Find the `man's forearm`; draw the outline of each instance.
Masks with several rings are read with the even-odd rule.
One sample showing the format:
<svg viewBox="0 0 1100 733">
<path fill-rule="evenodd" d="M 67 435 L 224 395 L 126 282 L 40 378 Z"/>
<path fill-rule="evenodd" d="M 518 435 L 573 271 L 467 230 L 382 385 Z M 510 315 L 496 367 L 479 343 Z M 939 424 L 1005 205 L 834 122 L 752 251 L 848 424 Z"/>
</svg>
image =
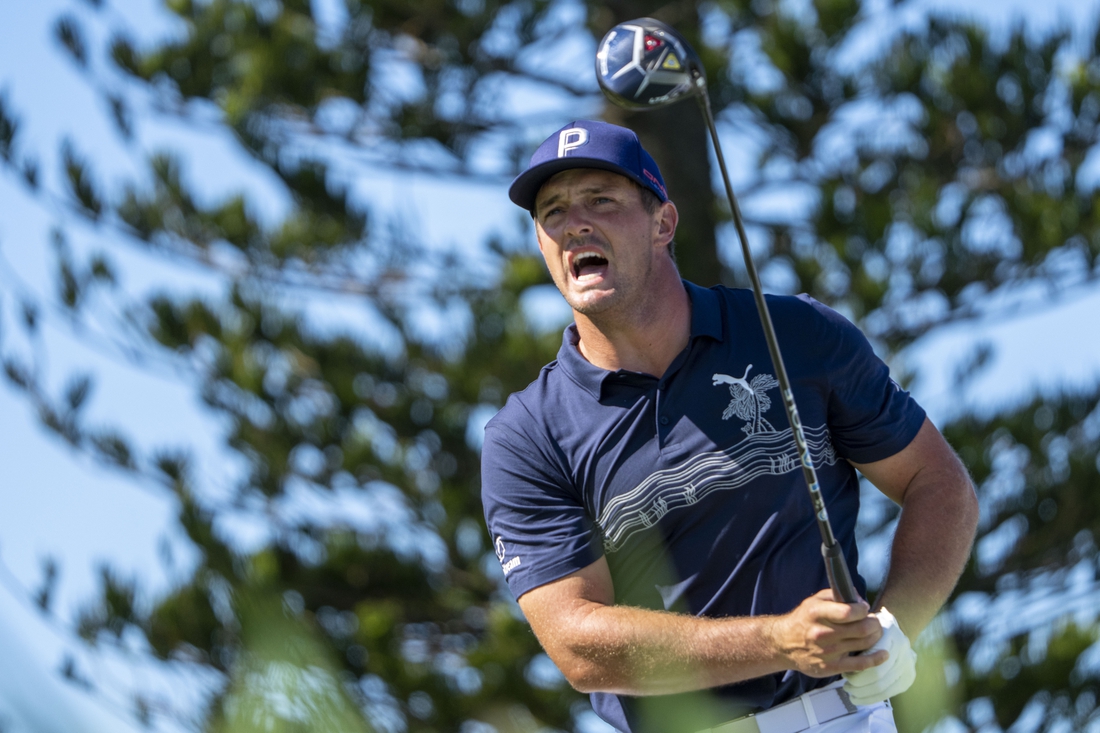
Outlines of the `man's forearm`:
<svg viewBox="0 0 1100 733">
<path fill-rule="evenodd" d="M 593 607 L 578 618 L 578 623 L 558 638 L 543 638 L 542 642 L 575 688 L 584 692 L 598 691 L 634 695 L 669 694 L 729 684 L 776 672 L 785 668 L 772 640 L 775 617 L 756 617 L 713 619 L 613 605 Z"/>
<path fill-rule="evenodd" d="M 957 458 L 954 463 L 919 476 L 907 492 L 892 545 L 890 565 L 884 589 L 875 605 L 887 607 L 898 619 L 904 632 L 914 640 L 932 619 L 952 592 L 965 566 L 972 546 L 978 519 L 978 505 L 969 477 Z"/>
<path fill-rule="evenodd" d="M 925 419 L 918 433 L 906 448 L 893 456 L 868 464 L 854 464 L 881 492 L 903 507 L 892 546 L 890 565 L 883 591 L 875 605 L 891 611 L 908 637 L 915 640 L 949 596 L 955 586 L 968 558 L 978 520 L 978 505 L 973 486 L 964 465 L 929 419 Z"/>
<path fill-rule="evenodd" d="M 866 604 L 851 605 L 833 602 L 831 592 L 826 588 L 783 616 L 709 618 L 615 605 L 605 558 L 584 569 L 522 595 L 520 605 L 546 651 L 576 690 L 637 695 L 669 694 L 735 683 L 791 668 L 819 678 L 871 667 L 886 660 L 885 653 L 851 657 L 850 652 L 868 649 L 882 632 Z"/>
</svg>

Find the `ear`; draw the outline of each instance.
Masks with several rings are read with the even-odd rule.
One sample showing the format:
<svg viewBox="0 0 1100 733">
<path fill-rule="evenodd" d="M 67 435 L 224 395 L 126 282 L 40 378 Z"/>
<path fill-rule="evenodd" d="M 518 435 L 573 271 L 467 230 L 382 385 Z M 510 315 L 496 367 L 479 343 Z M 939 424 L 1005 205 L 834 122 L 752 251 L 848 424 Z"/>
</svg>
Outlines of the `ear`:
<svg viewBox="0 0 1100 733">
<path fill-rule="evenodd" d="M 666 246 L 673 240 L 678 222 L 678 211 L 674 203 L 670 201 L 664 202 L 656 213 L 654 224 L 655 234 L 655 243 L 662 246 Z"/>
</svg>

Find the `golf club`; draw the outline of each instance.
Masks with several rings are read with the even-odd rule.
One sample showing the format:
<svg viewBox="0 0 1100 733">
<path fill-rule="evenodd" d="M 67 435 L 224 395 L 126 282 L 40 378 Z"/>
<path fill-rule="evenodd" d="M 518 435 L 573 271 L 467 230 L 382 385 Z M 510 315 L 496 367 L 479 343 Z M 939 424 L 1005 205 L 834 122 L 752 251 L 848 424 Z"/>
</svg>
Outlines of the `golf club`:
<svg viewBox="0 0 1100 733">
<path fill-rule="evenodd" d="M 838 601 L 855 604 L 860 599 L 853 585 L 843 551 L 833 533 L 770 315 L 750 250 L 739 207 L 730 182 L 710 106 L 702 64 L 694 51 L 673 28 L 655 19 L 642 18 L 617 25 L 606 34 L 599 44 L 596 60 L 597 79 L 606 96 L 618 105 L 635 110 L 653 109 L 669 105 L 685 97 L 695 96 L 702 110 L 716 154 L 764 333 L 781 391 L 822 539 L 822 551 L 830 584 Z"/>
</svg>

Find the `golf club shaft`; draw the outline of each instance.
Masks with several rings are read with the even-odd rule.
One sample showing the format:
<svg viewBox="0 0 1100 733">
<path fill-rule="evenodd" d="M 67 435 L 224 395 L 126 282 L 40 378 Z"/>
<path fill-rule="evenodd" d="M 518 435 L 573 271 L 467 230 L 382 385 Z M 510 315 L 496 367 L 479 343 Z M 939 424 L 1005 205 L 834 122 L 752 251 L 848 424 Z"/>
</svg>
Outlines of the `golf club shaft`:
<svg viewBox="0 0 1100 733">
<path fill-rule="evenodd" d="M 843 551 L 833 533 L 792 391 L 757 271 L 751 253 L 738 204 L 727 171 L 707 93 L 704 86 L 697 95 L 712 141 L 736 228 L 762 326 L 791 427 L 819 529 L 822 537 L 822 551 L 830 583 L 837 601 L 855 604 L 859 599 L 851 578 Z"/>
</svg>

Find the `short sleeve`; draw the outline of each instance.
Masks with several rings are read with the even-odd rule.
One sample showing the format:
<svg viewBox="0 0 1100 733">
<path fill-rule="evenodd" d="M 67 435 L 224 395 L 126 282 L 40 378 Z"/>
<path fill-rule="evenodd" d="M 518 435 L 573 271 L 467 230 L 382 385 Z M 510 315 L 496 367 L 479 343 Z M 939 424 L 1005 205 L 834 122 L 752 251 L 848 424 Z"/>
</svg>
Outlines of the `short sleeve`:
<svg viewBox="0 0 1100 733">
<path fill-rule="evenodd" d="M 486 521 L 497 555 L 510 588 L 517 599 L 526 592 L 588 566 L 604 554 L 596 532 L 580 496 L 567 479 L 561 459 L 548 437 L 539 436 L 532 431 L 511 426 L 500 414 L 486 426 L 482 457 L 482 498 Z"/>
<path fill-rule="evenodd" d="M 925 413 L 918 403 L 890 377 L 889 368 L 874 352 L 869 342 L 858 328 L 838 313 L 811 299 L 807 299 L 818 313 L 822 329 L 820 345 L 828 381 L 828 422 L 831 438 L 839 455 L 857 463 L 869 463 L 887 458 L 903 450 L 915 437 L 925 419 Z"/>
</svg>

